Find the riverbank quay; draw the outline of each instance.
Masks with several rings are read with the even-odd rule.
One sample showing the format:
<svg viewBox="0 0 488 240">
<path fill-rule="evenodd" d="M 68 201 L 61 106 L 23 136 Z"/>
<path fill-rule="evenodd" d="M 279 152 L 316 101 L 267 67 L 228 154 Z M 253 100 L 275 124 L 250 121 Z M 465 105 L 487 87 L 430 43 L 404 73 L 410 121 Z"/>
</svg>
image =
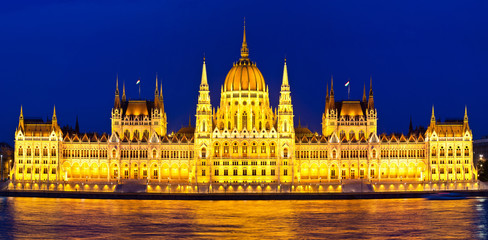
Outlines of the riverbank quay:
<svg viewBox="0 0 488 240">
<path fill-rule="evenodd" d="M 118 193 L 96 192 L 77 192 L 55 191 L 19 191 L 11 190 L 9 191 L 0 191 L 0 197 L 27 197 L 50 198 L 100 199 L 157 200 L 336 200 L 359 199 L 383 199 L 406 198 L 422 198 L 440 193 L 437 191 L 399 192 L 381 192 L 359 193 L 287 193 L 239 194 L 228 194 L 216 193 L 212 194 L 204 193 L 178 193 L 170 194 L 148 193 Z M 457 193 L 463 194 L 469 197 L 488 197 L 488 190 L 470 190 L 468 191 L 454 191 Z"/>
</svg>

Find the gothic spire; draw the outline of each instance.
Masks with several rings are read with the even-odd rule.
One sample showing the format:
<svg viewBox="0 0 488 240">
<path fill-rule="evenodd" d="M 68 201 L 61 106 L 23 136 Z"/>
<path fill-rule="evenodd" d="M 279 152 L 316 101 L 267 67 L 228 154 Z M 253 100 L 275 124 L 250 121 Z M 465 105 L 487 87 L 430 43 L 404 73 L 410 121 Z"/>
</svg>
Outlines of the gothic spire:
<svg viewBox="0 0 488 240">
<path fill-rule="evenodd" d="M 125 86 L 125 80 L 123 83 L 123 90 L 122 101 L 125 102 L 126 101 Z"/>
<path fill-rule="evenodd" d="M 333 77 L 331 74 L 331 87 L 329 101 L 329 107 L 330 109 L 334 109 L 335 107 L 334 91 L 333 88 Z"/>
<path fill-rule="evenodd" d="M 363 103 L 366 103 L 367 100 L 366 95 L 365 85 L 364 83 L 363 92 L 363 100 L 362 98 Z"/>
<path fill-rule="evenodd" d="M 284 90 L 289 90 L 289 86 L 288 75 L 287 70 L 286 59 L 285 57 L 284 64 L 283 76 L 281 88 L 283 92 L 284 88 L 286 89 Z"/>
<path fill-rule="evenodd" d="M 206 69 L 205 57 L 204 56 L 203 61 L 202 73 L 201 80 L 200 89 L 204 88 L 208 90 L 208 85 Z"/>
<path fill-rule="evenodd" d="M 57 125 L 57 122 L 56 109 L 54 104 L 53 113 L 52 120 L 52 124 L 53 126 Z"/>
<path fill-rule="evenodd" d="M 156 72 L 155 87 L 155 93 L 154 102 L 156 110 L 158 107 L 159 109 L 160 102 L 161 98 L 160 100 L 160 93 L 158 91 L 158 76 Z"/>
<path fill-rule="evenodd" d="M 243 33 L 243 40 L 241 50 L 241 60 L 243 60 L 248 59 L 249 55 L 249 50 L 247 46 L 246 33 L 245 19 L 244 18 Z"/>
<path fill-rule="evenodd" d="M 158 75 L 156 72 L 156 76 L 155 83 L 156 81 L 155 90 L 155 96 L 158 97 L 159 95 L 158 89 L 159 91 L 158 86 Z"/>
<path fill-rule="evenodd" d="M 434 105 L 432 105 L 432 109 L 431 120 L 431 124 L 435 124 L 436 122 L 436 120 L 434 110 Z"/>
<path fill-rule="evenodd" d="M 118 75 L 117 73 L 116 80 L 116 88 L 115 93 L 114 108 L 120 108 L 120 101 L 119 92 L 118 79 Z"/>
<path fill-rule="evenodd" d="M 20 113 L 19 120 L 19 124 L 18 128 L 19 130 L 23 130 L 24 128 L 24 122 L 23 109 L 21 104 Z"/>
<path fill-rule="evenodd" d="M 370 89 L 369 94 L 368 105 L 368 109 L 374 109 L 374 100 L 373 95 L 372 80 L 372 76 L 370 76 Z"/>
</svg>

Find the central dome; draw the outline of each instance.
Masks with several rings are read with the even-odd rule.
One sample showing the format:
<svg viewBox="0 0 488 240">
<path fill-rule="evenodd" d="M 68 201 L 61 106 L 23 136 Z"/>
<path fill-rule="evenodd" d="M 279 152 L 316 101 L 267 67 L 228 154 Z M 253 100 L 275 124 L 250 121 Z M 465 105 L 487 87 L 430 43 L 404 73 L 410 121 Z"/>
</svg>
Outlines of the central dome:
<svg viewBox="0 0 488 240">
<path fill-rule="evenodd" d="M 223 89 L 225 91 L 239 91 L 243 90 L 258 91 L 265 91 L 265 84 L 263 76 L 259 69 L 257 68 L 256 63 L 251 62 L 249 58 L 249 51 L 247 47 L 245 27 L 244 25 L 243 41 L 241 51 L 241 57 L 239 61 L 231 68 L 226 77 Z"/>
<path fill-rule="evenodd" d="M 265 84 L 263 76 L 259 69 L 257 68 L 256 64 L 249 61 L 241 60 L 233 66 L 227 75 L 225 80 L 224 87 L 224 91 L 238 91 L 242 90 L 261 91 L 265 91 Z"/>
</svg>

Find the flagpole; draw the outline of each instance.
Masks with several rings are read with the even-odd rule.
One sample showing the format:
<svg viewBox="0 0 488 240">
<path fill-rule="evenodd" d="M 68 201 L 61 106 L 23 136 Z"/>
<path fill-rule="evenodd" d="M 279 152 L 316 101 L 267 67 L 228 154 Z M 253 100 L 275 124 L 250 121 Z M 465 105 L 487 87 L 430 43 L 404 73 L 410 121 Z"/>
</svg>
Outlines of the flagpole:
<svg viewBox="0 0 488 240">
<path fill-rule="evenodd" d="M 350 100 L 350 83 L 348 86 L 348 100 Z"/>
</svg>

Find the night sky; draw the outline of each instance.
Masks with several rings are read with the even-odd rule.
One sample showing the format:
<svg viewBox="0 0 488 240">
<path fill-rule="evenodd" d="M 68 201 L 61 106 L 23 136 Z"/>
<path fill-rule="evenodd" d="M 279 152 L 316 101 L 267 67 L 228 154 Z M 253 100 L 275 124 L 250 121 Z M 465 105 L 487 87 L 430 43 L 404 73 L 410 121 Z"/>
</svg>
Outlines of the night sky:
<svg viewBox="0 0 488 240">
<path fill-rule="evenodd" d="M 74 125 L 78 114 L 81 132 L 110 132 L 110 113 L 113 106 L 116 73 L 125 82 L 128 98 L 138 99 L 137 78 L 142 80 L 142 98 L 153 99 L 156 72 L 162 81 L 164 99 L 169 131 L 175 131 L 187 124 L 189 114 L 194 119 L 204 52 L 206 57 L 207 69 L 213 107 L 219 104 L 221 86 L 234 61 L 239 60 L 244 16 L 251 61 L 256 61 L 269 87 L 271 105 L 277 107 L 283 68 L 283 61 L 286 55 L 296 122 L 300 116 L 302 125 L 320 133 L 321 116 L 324 110 L 327 83 L 333 74 L 336 100 L 347 99 L 347 88 L 343 86 L 350 78 L 351 86 L 351 99 L 361 99 L 364 82 L 369 89 L 369 77 L 373 77 L 375 103 L 379 114 L 378 133 L 407 132 L 410 116 L 414 125 L 428 125 L 433 104 L 437 119 L 462 119 L 465 104 L 468 108 L 470 125 L 476 138 L 488 135 L 486 89 L 488 85 L 488 7 L 486 1 L 406 1 L 402 3 L 395 1 L 319 1 L 315 2 L 221 1 L 110 1 L 34 2 L 29 3 L 3 3 L 0 7 L 0 66 L 2 114 L 0 120 L 0 140 L 12 144 L 21 104 L 26 117 L 51 117 L 54 104 L 60 125 Z"/>
</svg>

